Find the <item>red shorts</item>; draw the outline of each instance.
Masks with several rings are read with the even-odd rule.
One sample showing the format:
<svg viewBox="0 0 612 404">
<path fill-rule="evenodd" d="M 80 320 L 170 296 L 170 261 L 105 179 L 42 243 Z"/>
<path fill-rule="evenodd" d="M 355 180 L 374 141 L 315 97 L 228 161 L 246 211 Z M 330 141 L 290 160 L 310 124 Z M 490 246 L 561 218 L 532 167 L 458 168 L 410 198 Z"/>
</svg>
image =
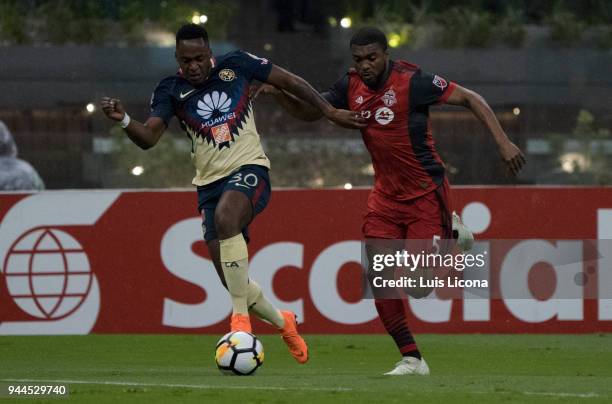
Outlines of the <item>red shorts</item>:
<svg viewBox="0 0 612 404">
<path fill-rule="evenodd" d="M 373 191 L 368 200 L 368 211 L 364 218 L 362 230 L 365 239 L 392 239 L 431 240 L 435 235 L 441 239 L 452 239 L 452 211 L 451 207 L 448 183 L 446 179 L 437 189 L 415 199 L 405 202 L 400 202 L 389 199 Z"/>
</svg>

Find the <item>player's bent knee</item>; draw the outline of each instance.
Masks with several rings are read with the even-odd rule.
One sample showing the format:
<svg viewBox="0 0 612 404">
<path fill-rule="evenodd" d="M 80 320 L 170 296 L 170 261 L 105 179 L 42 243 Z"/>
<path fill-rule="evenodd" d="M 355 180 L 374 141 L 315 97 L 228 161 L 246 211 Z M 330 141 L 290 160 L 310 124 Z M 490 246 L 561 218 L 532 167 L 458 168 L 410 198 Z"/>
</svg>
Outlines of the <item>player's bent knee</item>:
<svg viewBox="0 0 612 404">
<path fill-rule="evenodd" d="M 222 240 L 233 236 L 241 232 L 240 220 L 236 215 L 232 215 L 232 213 L 221 210 L 216 212 L 214 217 L 215 225 L 219 239 Z"/>
</svg>

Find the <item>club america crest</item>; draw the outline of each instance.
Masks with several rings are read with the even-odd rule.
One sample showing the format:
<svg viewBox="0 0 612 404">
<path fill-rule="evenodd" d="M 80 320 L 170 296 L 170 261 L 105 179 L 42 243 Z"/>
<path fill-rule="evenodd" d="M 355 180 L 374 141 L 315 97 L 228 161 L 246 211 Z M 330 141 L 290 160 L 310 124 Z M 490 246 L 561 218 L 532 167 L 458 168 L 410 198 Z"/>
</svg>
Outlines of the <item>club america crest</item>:
<svg viewBox="0 0 612 404">
<path fill-rule="evenodd" d="M 234 71 L 230 69 L 223 69 L 218 74 L 220 79 L 226 82 L 228 82 L 234 80 L 236 77 L 236 75 Z"/>
</svg>

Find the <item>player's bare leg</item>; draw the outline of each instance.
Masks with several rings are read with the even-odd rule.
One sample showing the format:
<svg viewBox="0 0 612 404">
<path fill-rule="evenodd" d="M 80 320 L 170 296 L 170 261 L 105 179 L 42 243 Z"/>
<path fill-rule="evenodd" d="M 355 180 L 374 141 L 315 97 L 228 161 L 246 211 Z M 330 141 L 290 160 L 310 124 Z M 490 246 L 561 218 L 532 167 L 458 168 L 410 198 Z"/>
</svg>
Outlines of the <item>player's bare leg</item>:
<svg viewBox="0 0 612 404">
<path fill-rule="evenodd" d="M 247 298 L 248 294 L 248 251 L 246 241 L 242 234 L 242 229 L 250 220 L 252 216 L 252 209 L 250 201 L 243 193 L 236 191 L 227 191 L 222 196 L 216 208 L 214 220 L 219 242 L 219 261 L 226 285 L 231 297 L 233 307 L 230 330 L 252 332 L 249 315 Z"/>
<path fill-rule="evenodd" d="M 246 303 L 247 313 L 237 312 L 234 301 L 238 300 L 238 308 L 243 309 L 244 298 L 242 293 L 238 296 L 230 290 L 230 286 L 228 282 L 228 275 L 234 275 L 231 269 L 239 269 L 241 263 L 235 262 L 239 266 L 234 266 L 231 261 L 229 268 L 227 265 L 228 261 L 222 261 L 222 250 L 227 239 L 235 241 L 237 237 L 243 239 L 241 231 L 252 219 L 252 207 L 250 201 L 243 193 L 235 191 L 227 191 L 222 196 L 215 213 L 215 223 L 219 240 L 212 240 L 207 243 L 218 274 L 223 284 L 230 292 L 234 306 L 232 318 L 232 330 L 237 329 L 251 332 L 248 312 L 252 312 L 261 319 L 276 326 L 293 357 L 300 363 L 305 363 L 308 359 L 308 348 L 302 337 L 298 334 L 295 313 L 288 311 L 279 311 L 264 295 L 259 285 L 248 277 L 246 270 Z M 228 216 L 237 217 L 241 220 L 223 220 Z M 248 251 L 244 263 L 245 268 L 248 267 Z M 240 328 L 244 326 L 248 319 L 248 329 Z M 239 282 L 245 282 L 241 278 Z M 244 247 L 246 251 L 246 241 Z M 244 287 L 242 283 L 240 287 Z"/>
</svg>

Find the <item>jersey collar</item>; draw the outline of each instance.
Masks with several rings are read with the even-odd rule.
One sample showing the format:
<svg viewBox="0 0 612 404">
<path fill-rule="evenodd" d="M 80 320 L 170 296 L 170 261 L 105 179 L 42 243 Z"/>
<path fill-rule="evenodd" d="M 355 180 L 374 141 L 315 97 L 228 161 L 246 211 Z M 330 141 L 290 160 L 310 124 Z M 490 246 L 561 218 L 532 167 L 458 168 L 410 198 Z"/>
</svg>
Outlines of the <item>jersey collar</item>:
<svg viewBox="0 0 612 404">
<path fill-rule="evenodd" d="M 385 87 L 386 83 L 388 80 L 391 73 L 393 67 L 394 61 L 390 59 L 384 72 L 383 71 L 383 76 L 379 83 L 376 87 L 372 87 L 365 85 L 369 88 L 368 89 L 375 92 L 380 90 Z"/>
</svg>

